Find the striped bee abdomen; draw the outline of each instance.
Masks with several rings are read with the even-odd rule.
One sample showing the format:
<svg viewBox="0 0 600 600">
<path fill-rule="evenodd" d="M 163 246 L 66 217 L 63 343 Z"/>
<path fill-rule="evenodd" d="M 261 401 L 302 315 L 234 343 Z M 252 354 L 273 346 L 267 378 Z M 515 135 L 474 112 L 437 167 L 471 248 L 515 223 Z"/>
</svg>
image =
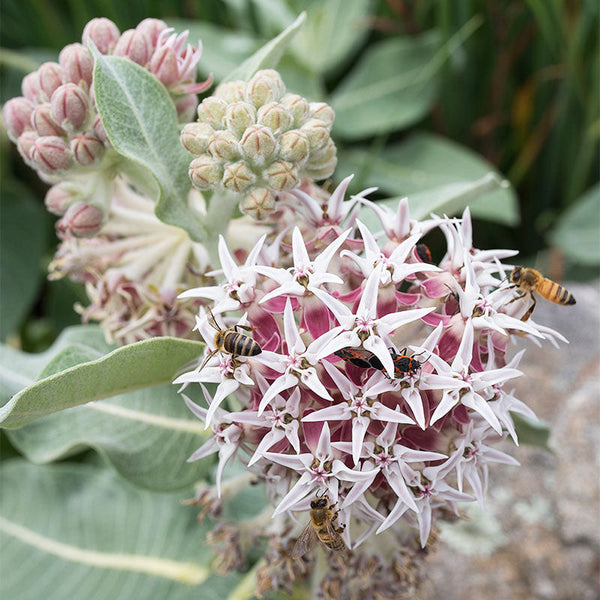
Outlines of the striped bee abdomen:
<svg viewBox="0 0 600 600">
<path fill-rule="evenodd" d="M 538 286 L 536 291 L 544 298 L 552 302 L 563 305 L 572 305 L 576 303 L 574 296 L 565 288 L 559 284 L 545 277 Z"/>
</svg>

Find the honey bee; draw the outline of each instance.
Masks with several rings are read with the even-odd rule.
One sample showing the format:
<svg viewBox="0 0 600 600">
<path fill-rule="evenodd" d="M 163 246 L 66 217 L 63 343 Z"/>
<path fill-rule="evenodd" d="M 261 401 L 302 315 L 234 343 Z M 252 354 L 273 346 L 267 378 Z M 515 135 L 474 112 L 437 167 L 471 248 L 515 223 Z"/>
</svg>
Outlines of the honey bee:
<svg viewBox="0 0 600 600">
<path fill-rule="evenodd" d="M 545 277 L 535 269 L 519 266 L 515 266 L 510 274 L 509 278 L 514 287 L 517 287 L 519 296 L 510 301 L 513 302 L 526 294 L 530 295 L 532 302 L 530 307 L 520 320 L 527 321 L 530 317 L 536 305 L 536 299 L 533 292 L 536 292 L 546 299 L 552 302 L 563 305 L 572 305 L 576 303 L 574 296 L 567 290 L 557 283 Z"/>
<path fill-rule="evenodd" d="M 327 496 L 318 496 L 311 501 L 310 522 L 302 532 L 295 544 L 291 554 L 291 558 L 299 558 L 312 549 L 318 540 L 328 548 L 337 552 L 342 552 L 347 548 L 340 534 L 344 531 L 346 525 L 339 525 L 337 522 L 338 511 L 334 509 L 335 504 L 332 504 Z"/>
<path fill-rule="evenodd" d="M 201 366 L 200 371 L 217 352 L 222 352 L 236 356 L 242 356 L 244 357 L 255 356 L 261 353 L 262 349 L 259 344 L 248 335 L 238 331 L 238 327 L 250 331 L 251 327 L 241 325 L 237 325 L 229 329 L 222 329 L 217 323 L 212 311 L 208 307 L 208 322 L 217 332 L 214 337 L 214 343 L 215 349 L 208 353 Z"/>
</svg>

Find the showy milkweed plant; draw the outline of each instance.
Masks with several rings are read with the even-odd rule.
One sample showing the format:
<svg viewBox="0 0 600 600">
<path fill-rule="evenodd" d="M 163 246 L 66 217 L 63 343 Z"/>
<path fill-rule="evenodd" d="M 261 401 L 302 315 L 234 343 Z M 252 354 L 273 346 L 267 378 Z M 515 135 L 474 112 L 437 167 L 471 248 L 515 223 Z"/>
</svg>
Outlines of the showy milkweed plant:
<svg viewBox="0 0 600 600">
<path fill-rule="evenodd" d="M 26 163 L 49 185 L 46 208 L 60 217 L 56 226 L 60 243 L 49 268 L 51 278 L 67 277 L 84 283 L 87 300 L 76 307 L 85 323 L 98 322 L 105 340 L 122 346 L 101 359 L 72 344 L 69 357 L 58 348 L 39 382 L 16 393 L 1 413 L 6 427 L 20 427 L 40 416 L 123 391 L 174 381 L 158 389 L 155 400 L 167 413 L 156 415 L 142 404 L 91 402 L 87 408 L 101 418 L 110 415 L 184 432 L 188 438 L 173 451 L 160 437 L 144 467 L 173 472 L 180 488 L 199 480 L 189 504 L 200 509 L 201 524 L 178 534 L 206 553 L 201 560 L 164 557 L 143 567 L 125 553 L 107 568 L 142 570 L 167 579 L 203 585 L 212 574 L 238 573 L 232 598 L 292 591 L 307 598 L 306 581 L 312 581 L 313 598 L 409 598 L 419 589 L 425 571 L 426 549 L 437 542 L 439 522 L 461 519 L 461 507 L 476 502 L 484 508 L 491 464 L 519 465 L 516 459 L 497 448 L 508 436 L 518 445 L 514 415 L 536 417 L 512 389 L 525 350 L 515 351 L 515 338 L 555 344 L 564 337 L 533 319 L 522 320 L 531 300 L 518 296 L 507 280 L 516 251 L 475 248 L 469 207 L 459 217 L 433 211 L 422 219 L 410 215 L 417 207 L 404 198 L 391 203 L 375 201 L 376 188 L 350 194 L 351 175 L 331 184 L 338 158 L 332 135 L 333 108 L 290 91 L 274 66 L 273 45 L 199 102 L 212 80 L 197 82 L 196 66 L 203 52 L 155 18 L 121 33 L 111 21 L 100 17 L 87 24 L 81 42 L 64 48 L 57 63 L 46 63 L 23 79 L 22 96 L 8 101 L 2 111 L 7 130 Z M 315 496 L 327 496 L 335 509 L 345 550 L 335 554 L 322 545 L 297 558 L 293 551 Z M 151 489 L 177 488 L 173 482 L 156 484 L 108 451 L 101 451 L 129 479 Z M 251 488 L 265 490 L 246 516 L 231 517 L 232 502 Z M 446 243 L 443 251 L 434 257 L 426 241 L 436 235 Z"/>
</svg>

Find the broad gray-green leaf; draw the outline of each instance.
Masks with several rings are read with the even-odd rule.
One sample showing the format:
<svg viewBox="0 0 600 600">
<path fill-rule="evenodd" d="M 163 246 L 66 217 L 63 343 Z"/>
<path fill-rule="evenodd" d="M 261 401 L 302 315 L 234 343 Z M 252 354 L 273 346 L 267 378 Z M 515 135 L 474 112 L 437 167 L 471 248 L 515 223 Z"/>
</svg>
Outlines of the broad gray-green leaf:
<svg viewBox="0 0 600 600">
<path fill-rule="evenodd" d="M 600 265 L 600 183 L 589 190 L 574 204 L 564 213 L 556 228 L 550 236 L 551 243 L 559 247 L 567 257 L 582 264 L 589 265 Z"/>
<path fill-rule="evenodd" d="M 138 65 L 124 58 L 101 55 L 96 49 L 91 48 L 95 59 L 94 76 L 94 95 L 101 119 L 111 143 L 120 154 L 146 168 L 149 176 L 154 178 L 159 188 L 159 195 L 155 213 L 164 222 L 183 228 L 196 240 L 201 241 L 206 237 L 206 233 L 196 214 L 188 206 L 188 194 L 191 188 L 188 172 L 190 156 L 179 142 L 179 129 L 175 107 L 165 87 L 150 73 Z"/>
<path fill-rule="evenodd" d="M 439 35 L 434 31 L 411 37 L 395 37 L 369 46 L 349 76 L 339 85 L 329 102 L 335 111 L 334 133 L 344 138 L 355 140 L 408 127 L 426 115 L 436 94 L 438 72 L 444 63 L 481 24 L 481 18 L 476 16 L 471 19 L 439 48 Z"/>
<path fill-rule="evenodd" d="M 0 210 L 0 339 L 5 339 L 7 335 L 15 331 L 29 312 L 44 279 L 42 264 L 42 259 L 46 246 L 46 237 L 48 221 L 46 212 L 41 201 L 36 201 L 25 187 L 14 181 L 9 181 L 5 179 L 2 184 Z"/>
<path fill-rule="evenodd" d="M 143 341 L 116 349 L 107 354 L 84 343 L 62 349 L 53 359 L 53 373 L 36 382 L 29 380 L 26 387 L 14 395 L 0 410 L 0 425 L 6 428 L 17 428 L 48 414 L 95 400 L 129 392 L 138 389 L 170 382 L 179 368 L 200 355 L 204 346 L 198 342 L 165 337 Z M 11 371 L 15 368 L 3 362 L 2 377 L 6 371 Z M 87 361 L 73 366 L 74 355 Z M 7 373 L 4 385 L 10 389 L 11 374 Z M 57 373 L 56 368 L 67 367 Z M 27 380 L 25 375 L 20 382 Z M 18 377 L 12 381 L 19 381 Z"/>
<path fill-rule="evenodd" d="M 205 78 L 212 74 L 215 81 L 220 82 L 231 72 L 235 69 L 257 49 L 260 44 L 259 40 L 247 32 L 223 28 L 208 22 L 188 21 L 169 19 L 169 24 L 177 31 L 181 32 L 185 30 L 189 31 L 189 41 L 195 45 L 199 39 L 202 43 L 202 56 L 197 67 Z"/>
<path fill-rule="evenodd" d="M 430 32 L 417 37 L 395 37 L 370 46 L 350 74 L 338 87 L 329 100 L 335 112 L 334 133 L 346 139 L 359 139 L 403 128 L 416 122 L 426 115 L 435 96 L 436 84 L 434 77 L 436 70 L 432 67 L 438 40 L 436 32 Z"/>
<path fill-rule="evenodd" d="M 313 73 L 321 75 L 328 71 L 334 69 L 346 60 L 350 54 L 360 46 L 369 33 L 368 20 L 372 0 L 328 0 L 327 2 L 313 1 L 307 8 L 307 18 L 306 23 L 292 44 L 291 49 L 296 59 Z"/>
<path fill-rule="evenodd" d="M 516 433 L 520 444 L 535 446 L 546 450 L 550 452 L 554 451 L 549 447 L 550 429 L 546 423 L 534 421 L 517 413 L 511 413 Z"/>
<path fill-rule="evenodd" d="M 0 345 L 0 406 L 5 405 L 12 396 L 33 383 L 47 364 L 68 347 L 84 345 L 94 349 L 104 348 L 107 353 L 111 349 L 104 340 L 104 335 L 98 326 L 86 325 L 80 325 L 65 329 L 48 350 L 35 354 L 25 353 L 5 345 Z"/>
<path fill-rule="evenodd" d="M 211 574 L 209 564 L 213 554 L 204 541 L 209 528 L 208 522 L 199 525 L 196 519 L 197 509 L 180 505 L 183 493 L 158 494 L 137 489 L 116 477 L 111 471 L 86 464 L 65 464 L 41 467 L 16 460 L 5 464 L 0 471 L 2 498 L 0 505 L 0 529 L 2 541 L 2 559 L 0 563 L 0 597 L 24 600 L 62 600 L 69 598 L 104 600 L 158 599 L 167 600 L 220 600 L 227 597 L 242 578 L 237 574 L 220 577 Z"/>
<path fill-rule="evenodd" d="M 251 78 L 257 71 L 276 67 L 284 52 L 305 21 L 306 17 L 306 13 L 301 13 L 295 21 L 280 34 L 262 47 L 244 62 L 225 77 L 223 81 L 247 80 Z"/>
<path fill-rule="evenodd" d="M 32 462 L 45 463 L 65 458 L 90 447 L 105 457 L 121 476 L 139 487 L 163 491 L 183 488 L 206 476 L 217 454 L 189 464 L 188 457 L 209 438 L 210 431 L 187 409 L 175 385 L 165 384 L 114 396 L 109 399 L 89 403 L 43 417 L 21 428 L 6 431 L 11 443 Z M 194 400 L 200 404 L 199 389 L 189 389 L 188 395 L 199 393 Z"/>
<path fill-rule="evenodd" d="M 518 223 L 519 217 L 517 200 L 513 190 L 490 164 L 466 148 L 440 137 L 429 134 L 415 134 L 402 143 L 386 147 L 380 154 L 364 149 L 356 149 L 341 153 L 339 171 L 341 177 L 355 172 L 361 180 L 357 183 L 362 187 L 377 186 L 381 191 L 400 197 L 409 196 L 412 217 L 421 218 L 433 211 L 449 214 L 461 212 L 468 204 L 474 216 L 511 225 Z M 396 198 L 387 202 L 392 205 L 398 202 Z"/>
</svg>

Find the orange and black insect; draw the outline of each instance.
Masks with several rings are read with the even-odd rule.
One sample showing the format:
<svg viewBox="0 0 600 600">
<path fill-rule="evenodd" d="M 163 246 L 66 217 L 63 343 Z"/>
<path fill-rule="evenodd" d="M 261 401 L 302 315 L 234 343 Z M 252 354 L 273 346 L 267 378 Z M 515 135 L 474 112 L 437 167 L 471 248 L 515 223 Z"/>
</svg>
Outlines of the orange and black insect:
<svg viewBox="0 0 600 600">
<path fill-rule="evenodd" d="M 346 347 L 334 352 L 335 355 L 348 362 L 360 368 L 366 369 L 373 368 L 379 370 L 385 371 L 384 366 L 376 355 L 360 347 Z"/>
<path fill-rule="evenodd" d="M 392 348 L 390 352 L 394 365 L 394 372 L 395 378 L 400 378 L 408 374 L 416 374 L 421 368 L 425 361 L 421 362 L 412 356 L 406 356 L 407 348 L 403 348 L 398 355 Z"/>
<path fill-rule="evenodd" d="M 528 293 L 533 303 L 520 320 L 527 321 L 530 317 L 536 305 L 536 299 L 533 292 L 536 292 L 546 299 L 552 302 L 563 305 L 572 305 L 576 303 L 574 296 L 565 288 L 557 283 L 545 277 L 540 273 L 534 269 L 520 266 L 515 266 L 510 274 L 509 278 L 514 287 L 518 289 L 518 297 L 510 301 L 513 302 Z"/>
<path fill-rule="evenodd" d="M 415 246 L 415 250 L 416 254 L 421 261 L 427 263 L 433 264 L 432 256 L 430 251 L 427 245 L 423 243 L 420 243 Z"/>
<path fill-rule="evenodd" d="M 251 327 L 237 325 L 229 329 L 219 327 L 212 312 L 209 307 L 208 323 L 217 331 L 214 337 L 214 343 L 215 349 L 208 353 L 201 366 L 200 370 L 204 367 L 208 360 L 218 352 L 222 352 L 236 356 L 248 357 L 257 355 L 261 353 L 262 349 L 259 344 L 248 335 L 239 331 L 238 328 L 252 331 Z"/>
</svg>

